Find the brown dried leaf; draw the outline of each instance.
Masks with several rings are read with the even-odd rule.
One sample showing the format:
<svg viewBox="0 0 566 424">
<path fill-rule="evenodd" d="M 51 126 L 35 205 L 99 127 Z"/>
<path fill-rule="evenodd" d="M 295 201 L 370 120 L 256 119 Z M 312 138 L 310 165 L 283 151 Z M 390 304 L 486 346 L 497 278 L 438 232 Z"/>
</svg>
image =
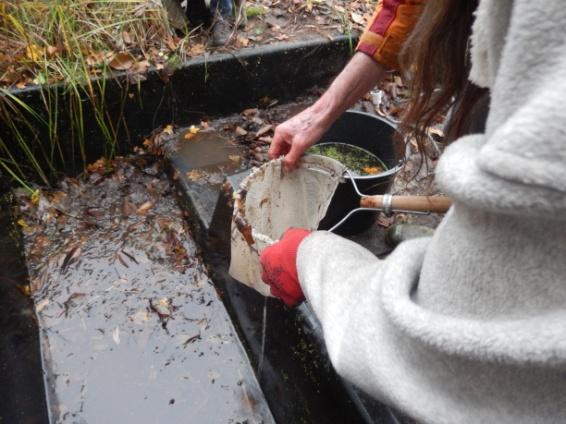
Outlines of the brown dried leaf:
<svg viewBox="0 0 566 424">
<path fill-rule="evenodd" d="M 190 48 L 189 53 L 192 56 L 200 55 L 204 53 L 205 51 L 205 47 L 203 44 L 199 43 L 197 44 L 196 44 Z"/>
<path fill-rule="evenodd" d="M 135 64 L 135 60 L 129 53 L 125 52 L 121 52 L 116 54 L 113 58 L 108 64 L 111 68 L 115 70 L 124 71 L 129 69 Z"/>
<path fill-rule="evenodd" d="M 68 252 L 65 257 L 62 265 L 61 270 L 63 273 L 67 271 L 68 267 L 73 263 L 77 261 L 81 254 L 81 249 L 79 244 L 73 246 Z"/>
<path fill-rule="evenodd" d="M 151 201 L 147 201 L 141 205 L 136 211 L 136 214 L 141 215 L 145 215 L 148 211 L 154 207 L 154 203 Z"/>
<path fill-rule="evenodd" d="M 131 215 L 136 213 L 136 209 L 135 205 L 126 198 L 123 200 L 122 207 L 122 216 L 127 217 Z"/>
<path fill-rule="evenodd" d="M 143 60 L 133 64 L 129 70 L 130 75 L 131 74 L 145 74 L 147 71 L 150 65 L 148 61 L 147 60 Z"/>
<path fill-rule="evenodd" d="M 247 135 L 248 132 L 246 130 L 239 126 L 237 126 L 234 131 L 235 132 L 237 136 L 243 136 Z"/>
<path fill-rule="evenodd" d="M 265 125 L 258 130 L 256 134 L 256 138 L 262 137 L 264 135 L 273 129 L 273 125 L 269 124 Z"/>
</svg>

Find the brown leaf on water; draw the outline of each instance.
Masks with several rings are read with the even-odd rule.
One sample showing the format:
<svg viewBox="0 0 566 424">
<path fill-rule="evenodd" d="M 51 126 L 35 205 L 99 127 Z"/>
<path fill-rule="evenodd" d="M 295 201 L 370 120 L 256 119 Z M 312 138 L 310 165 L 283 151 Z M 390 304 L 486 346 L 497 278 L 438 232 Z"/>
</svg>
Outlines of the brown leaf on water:
<svg viewBox="0 0 566 424">
<path fill-rule="evenodd" d="M 129 268 L 129 266 L 126 262 L 122 256 L 119 252 L 116 252 L 116 258 L 124 267 Z"/>
<path fill-rule="evenodd" d="M 123 201 L 121 210 L 122 214 L 124 217 L 128 217 L 134 214 L 135 214 L 137 209 L 135 205 L 126 198 Z"/>
<path fill-rule="evenodd" d="M 71 264 L 77 261 L 81 254 L 82 253 L 81 248 L 79 244 L 77 244 L 71 248 L 67 253 L 64 259 L 61 269 L 62 272 L 65 273 Z"/>
<path fill-rule="evenodd" d="M 139 263 L 135 258 L 134 256 L 127 252 L 123 249 L 120 251 L 126 256 L 133 262 L 137 264 L 139 264 Z"/>
<path fill-rule="evenodd" d="M 145 215 L 149 210 L 153 208 L 155 204 L 151 201 L 147 201 L 141 205 L 136 211 L 136 214 L 141 215 Z"/>
<path fill-rule="evenodd" d="M 124 71 L 129 69 L 135 64 L 135 60 L 129 53 L 125 52 L 121 52 L 116 54 L 113 58 L 108 64 L 112 69 L 120 71 Z"/>
</svg>

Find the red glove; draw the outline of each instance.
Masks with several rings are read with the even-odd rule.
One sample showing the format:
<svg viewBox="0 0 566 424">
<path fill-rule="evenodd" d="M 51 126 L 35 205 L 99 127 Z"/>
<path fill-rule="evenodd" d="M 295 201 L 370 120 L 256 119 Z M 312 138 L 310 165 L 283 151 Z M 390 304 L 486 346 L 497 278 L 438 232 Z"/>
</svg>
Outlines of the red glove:
<svg viewBox="0 0 566 424">
<path fill-rule="evenodd" d="M 262 280 L 270 286 L 271 294 L 281 299 L 287 306 L 291 307 L 295 306 L 304 300 L 304 295 L 299 283 L 296 262 L 298 248 L 303 239 L 309 235 L 311 231 L 300 228 L 291 228 L 285 232 L 280 241 L 264 249 L 260 256 L 260 262 L 263 269 L 262 276 Z"/>
</svg>

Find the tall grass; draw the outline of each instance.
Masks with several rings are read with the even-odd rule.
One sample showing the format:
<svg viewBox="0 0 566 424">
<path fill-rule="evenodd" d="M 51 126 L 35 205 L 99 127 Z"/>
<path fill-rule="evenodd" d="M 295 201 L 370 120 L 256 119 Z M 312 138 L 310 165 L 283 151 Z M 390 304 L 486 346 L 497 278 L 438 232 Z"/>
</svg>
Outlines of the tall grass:
<svg viewBox="0 0 566 424">
<path fill-rule="evenodd" d="M 122 113 L 111 117 L 105 106 L 107 83 L 106 77 L 111 74 L 116 55 L 128 53 L 131 69 L 135 69 L 137 63 L 144 61 L 158 65 L 166 60 L 168 55 L 183 53 L 176 51 L 179 46 L 187 47 L 189 34 L 185 40 L 178 40 L 160 0 L 2 0 L 0 4 L 0 117 L 9 133 L 8 139 L 0 139 L 0 169 L 21 183 L 31 176 L 47 185 L 58 167 L 79 160 L 79 166 L 85 166 L 86 109 L 93 110 L 95 122 L 104 139 L 103 152 L 109 158 L 116 154 L 119 134 L 125 123 Z M 10 93 L 10 88 L 22 88 L 31 85 L 42 86 L 43 110 L 35 110 Z M 62 139 L 61 121 L 70 122 L 70 128 Z M 47 134 L 49 145 L 40 142 L 41 134 Z M 126 102 L 127 87 L 123 86 L 122 105 Z M 123 70 L 129 66 L 114 66 Z"/>
</svg>

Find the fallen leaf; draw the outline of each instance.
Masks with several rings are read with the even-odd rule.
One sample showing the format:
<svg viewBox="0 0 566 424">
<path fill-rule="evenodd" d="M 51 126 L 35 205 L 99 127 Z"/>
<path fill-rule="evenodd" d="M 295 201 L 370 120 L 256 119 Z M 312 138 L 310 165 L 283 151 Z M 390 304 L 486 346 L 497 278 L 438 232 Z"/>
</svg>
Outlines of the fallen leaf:
<svg viewBox="0 0 566 424">
<path fill-rule="evenodd" d="M 108 64 L 111 68 L 115 70 L 124 71 L 129 69 L 135 64 L 135 60 L 129 53 L 125 52 L 121 52 L 116 54 L 113 58 Z"/>
<path fill-rule="evenodd" d="M 242 111 L 242 113 L 247 119 L 251 119 L 254 116 L 258 114 L 259 110 L 256 108 L 249 108 Z"/>
<path fill-rule="evenodd" d="M 112 332 L 112 338 L 115 344 L 118 345 L 120 344 L 120 332 L 119 327 L 116 327 Z"/>
<path fill-rule="evenodd" d="M 358 24 L 363 25 L 365 24 L 365 20 L 363 16 L 355 12 L 351 12 L 351 17 L 354 22 Z"/>
<path fill-rule="evenodd" d="M 250 41 L 249 40 L 248 38 L 242 36 L 238 36 L 240 37 L 237 37 L 237 42 L 240 46 L 245 47 L 247 47 L 248 46 Z"/>
<path fill-rule="evenodd" d="M 68 252 L 65 257 L 62 265 L 61 270 L 64 273 L 72 263 L 76 262 L 80 256 L 82 252 L 80 246 L 81 245 L 76 244 L 78 245 L 73 246 Z"/>
<path fill-rule="evenodd" d="M 259 137 L 259 139 L 258 140 L 266 144 L 271 144 L 272 140 L 272 137 L 268 136 L 263 136 L 265 137 Z"/>
<path fill-rule="evenodd" d="M 121 210 L 124 217 L 127 217 L 135 213 L 136 213 L 136 209 L 135 205 L 126 198 L 123 201 Z"/>
<path fill-rule="evenodd" d="M 196 181 L 202 178 L 202 173 L 197 170 L 191 170 L 186 173 L 187 178 L 191 181 Z"/>
<path fill-rule="evenodd" d="M 185 141 L 186 140 L 189 140 L 193 138 L 200 130 L 199 128 L 194 125 L 191 125 L 189 129 L 184 136 Z"/>
<path fill-rule="evenodd" d="M 262 137 L 264 135 L 273 129 L 273 125 L 269 124 L 265 125 L 258 130 L 256 134 L 256 138 Z"/>
<path fill-rule="evenodd" d="M 53 57 L 57 55 L 59 51 L 57 47 L 49 45 L 48 45 L 46 49 L 47 54 L 49 57 Z"/>
<path fill-rule="evenodd" d="M 122 34 L 122 36 L 124 43 L 128 44 L 132 44 L 133 42 L 130 33 L 126 31 L 123 31 Z"/>
<path fill-rule="evenodd" d="M 40 59 L 43 55 L 43 51 L 40 47 L 35 44 L 30 44 L 26 46 L 26 54 L 27 58 L 35 62 L 39 61 Z"/>
<path fill-rule="evenodd" d="M 236 162 L 240 162 L 241 158 L 239 155 L 230 155 L 228 156 L 231 161 Z"/>
<path fill-rule="evenodd" d="M 147 201 L 141 205 L 136 211 L 137 214 L 140 215 L 145 215 L 150 209 L 154 207 L 154 203 L 151 201 Z"/>
<path fill-rule="evenodd" d="M 40 313 L 49 303 L 50 302 L 49 299 L 45 299 L 37 303 L 35 308 L 37 313 Z"/>
<path fill-rule="evenodd" d="M 147 60 L 143 60 L 133 64 L 131 68 L 127 71 L 131 74 L 142 74 L 146 73 L 150 65 L 148 61 Z"/>
<path fill-rule="evenodd" d="M 196 44 L 189 49 L 189 54 L 194 56 L 203 54 L 205 52 L 205 48 L 204 45 L 199 43 L 200 44 Z"/>
<path fill-rule="evenodd" d="M 116 257 L 118 260 L 124 267 L 129 268 L 129 265 L 128 265 L 118 251 L 116 254 Z"/>
<path fill-rule="evenodd" d="M 247 135 L 248 132 L 246 130 L 239 126 L 237 126 L 234 131 L 235 131 L 236 135 L 240 136 L 244 136 Z"/>
</svg>

